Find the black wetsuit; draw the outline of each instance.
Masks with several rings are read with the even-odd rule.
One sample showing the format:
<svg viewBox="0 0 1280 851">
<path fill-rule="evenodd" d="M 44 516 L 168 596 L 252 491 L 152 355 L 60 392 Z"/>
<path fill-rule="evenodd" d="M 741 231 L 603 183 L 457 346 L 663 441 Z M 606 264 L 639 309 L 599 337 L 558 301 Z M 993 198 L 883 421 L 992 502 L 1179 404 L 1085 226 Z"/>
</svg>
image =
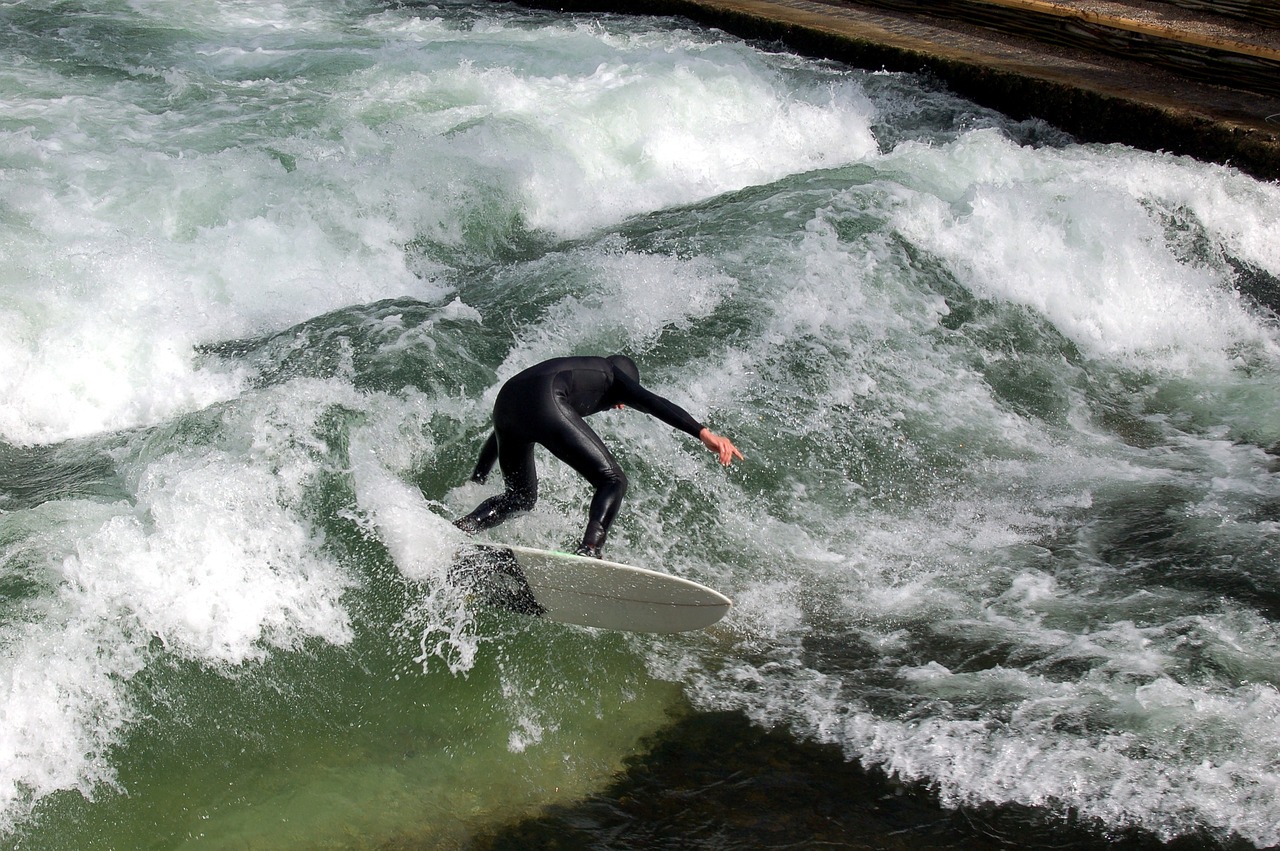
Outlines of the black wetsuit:
<svg viewBox="0 0 1280 851">
<path fill-rule="evenodd" d="M 495 526 L 517 512 L 530 510 L 537 501 L 537 480 L 533 444 L 541 444 L 589 481 L 596 488 L 581 549 L 597 555 L 620 506 L 629 483 L 620 465 L 583 418 L 623 403 L 696 437 L 704 427 L 679 406 L 639 385 L 637 368 L 629 358 L 617 355 L 609 357 L 567 357 L 544 361 L 517 374 L 502 387 L 495 402 L 493 415 L 494 431 L 483 446 L 471 479 L 484 483 L 496 459 L 504 476 L 505 492 L 486 500 L 456 524 L 469 533 Z"/>
</svg>

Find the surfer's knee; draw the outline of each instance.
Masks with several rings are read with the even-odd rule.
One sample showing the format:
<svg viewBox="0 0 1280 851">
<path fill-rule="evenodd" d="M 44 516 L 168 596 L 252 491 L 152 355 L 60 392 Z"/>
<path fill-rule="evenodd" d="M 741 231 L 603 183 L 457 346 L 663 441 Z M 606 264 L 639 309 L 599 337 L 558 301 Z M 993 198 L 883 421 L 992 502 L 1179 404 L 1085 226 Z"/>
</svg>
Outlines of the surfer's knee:
<svg viewBox="0 0 1280 851">
<path fill-rule="evenodd" d="M 607 494 L 615 500 L 621 500 L 625 495 L 629 487 L 629 479 L 621 468 L 616 467 L 606 471 L 592 482 L 598 493 Z"/>
</svg>

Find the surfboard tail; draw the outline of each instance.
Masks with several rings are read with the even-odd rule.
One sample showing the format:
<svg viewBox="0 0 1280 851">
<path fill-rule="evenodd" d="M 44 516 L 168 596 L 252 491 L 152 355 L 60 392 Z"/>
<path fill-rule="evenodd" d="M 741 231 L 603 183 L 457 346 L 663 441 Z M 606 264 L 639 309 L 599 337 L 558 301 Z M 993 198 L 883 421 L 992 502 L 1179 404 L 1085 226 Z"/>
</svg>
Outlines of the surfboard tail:
<svg viewBox="0 0 1280 851">
<path fill-rule="evenodd" d="M 449 573 L 449 580 L 477 598 L 483 604 L 509 610 L 518 614 L 542 616 L 547 610 L 540 605 L 513 551 L 508 548 L 479 545 L 463 545 L 455 554 Z"/>
</svg>

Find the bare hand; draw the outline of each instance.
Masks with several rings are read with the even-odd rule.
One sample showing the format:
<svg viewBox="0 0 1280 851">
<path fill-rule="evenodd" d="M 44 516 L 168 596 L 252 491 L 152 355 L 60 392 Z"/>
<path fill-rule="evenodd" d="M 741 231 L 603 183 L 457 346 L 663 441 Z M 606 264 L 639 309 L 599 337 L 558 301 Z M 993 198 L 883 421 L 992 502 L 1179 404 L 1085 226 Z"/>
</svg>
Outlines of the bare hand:
<svg viewBox="0 0 1280 851">
<path fill-rule="evenodd" d="M 741 453 L 728 438 L 716 434 L 704 427 L 698 436 L 702 443 L 711 451 L 717 454 L 722 465 L 728 466 L 735 457 L 739 460 L 744 460 Z"/>
</svg>

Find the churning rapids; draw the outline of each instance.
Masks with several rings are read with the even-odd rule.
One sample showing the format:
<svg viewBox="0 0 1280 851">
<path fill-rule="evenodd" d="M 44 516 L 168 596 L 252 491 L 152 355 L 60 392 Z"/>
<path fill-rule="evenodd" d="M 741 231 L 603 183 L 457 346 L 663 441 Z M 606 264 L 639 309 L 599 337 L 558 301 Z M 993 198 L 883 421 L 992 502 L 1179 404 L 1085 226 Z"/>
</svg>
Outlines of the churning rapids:
<svg viewBox="0 0 1280 851">
<path fill-rule="evenodd" d="M 20 848 L 343 848 L 460 843 L 476 829 L 592 793 L 677 712 L 731 710 L 933 790 L 946 806 L 1012 802 L 1083 819 L 1099 828 L 1280 844 L 1280 328 L 1280 189 L 1217 166 L 1115 146 L 1080 145 L 1042 123 L 1010 121 L 914 78 L 810 61 L 668 19 L 570 17 L 484 2 L 32 0 L 0 7 L 0 834 Z M 456 536 L 446 520 L 494 489 L 464 484 L 500 381 L 545 356 L 618 351 L 634 355 L 650 385 L 737 442 L 748 461 L 725 472 L 695 443 L 632 411 L 595 418 L 632 478 L 610 555 L 712 584 L 737 601 L 716 629 L 661 638 L 568 628 L 470 607 L 444 579 Z M 540 547 L 573 543 L 589 494 L 575 475 L 546 460 L 542 503 L 499 537 Z"/>
</svg>

